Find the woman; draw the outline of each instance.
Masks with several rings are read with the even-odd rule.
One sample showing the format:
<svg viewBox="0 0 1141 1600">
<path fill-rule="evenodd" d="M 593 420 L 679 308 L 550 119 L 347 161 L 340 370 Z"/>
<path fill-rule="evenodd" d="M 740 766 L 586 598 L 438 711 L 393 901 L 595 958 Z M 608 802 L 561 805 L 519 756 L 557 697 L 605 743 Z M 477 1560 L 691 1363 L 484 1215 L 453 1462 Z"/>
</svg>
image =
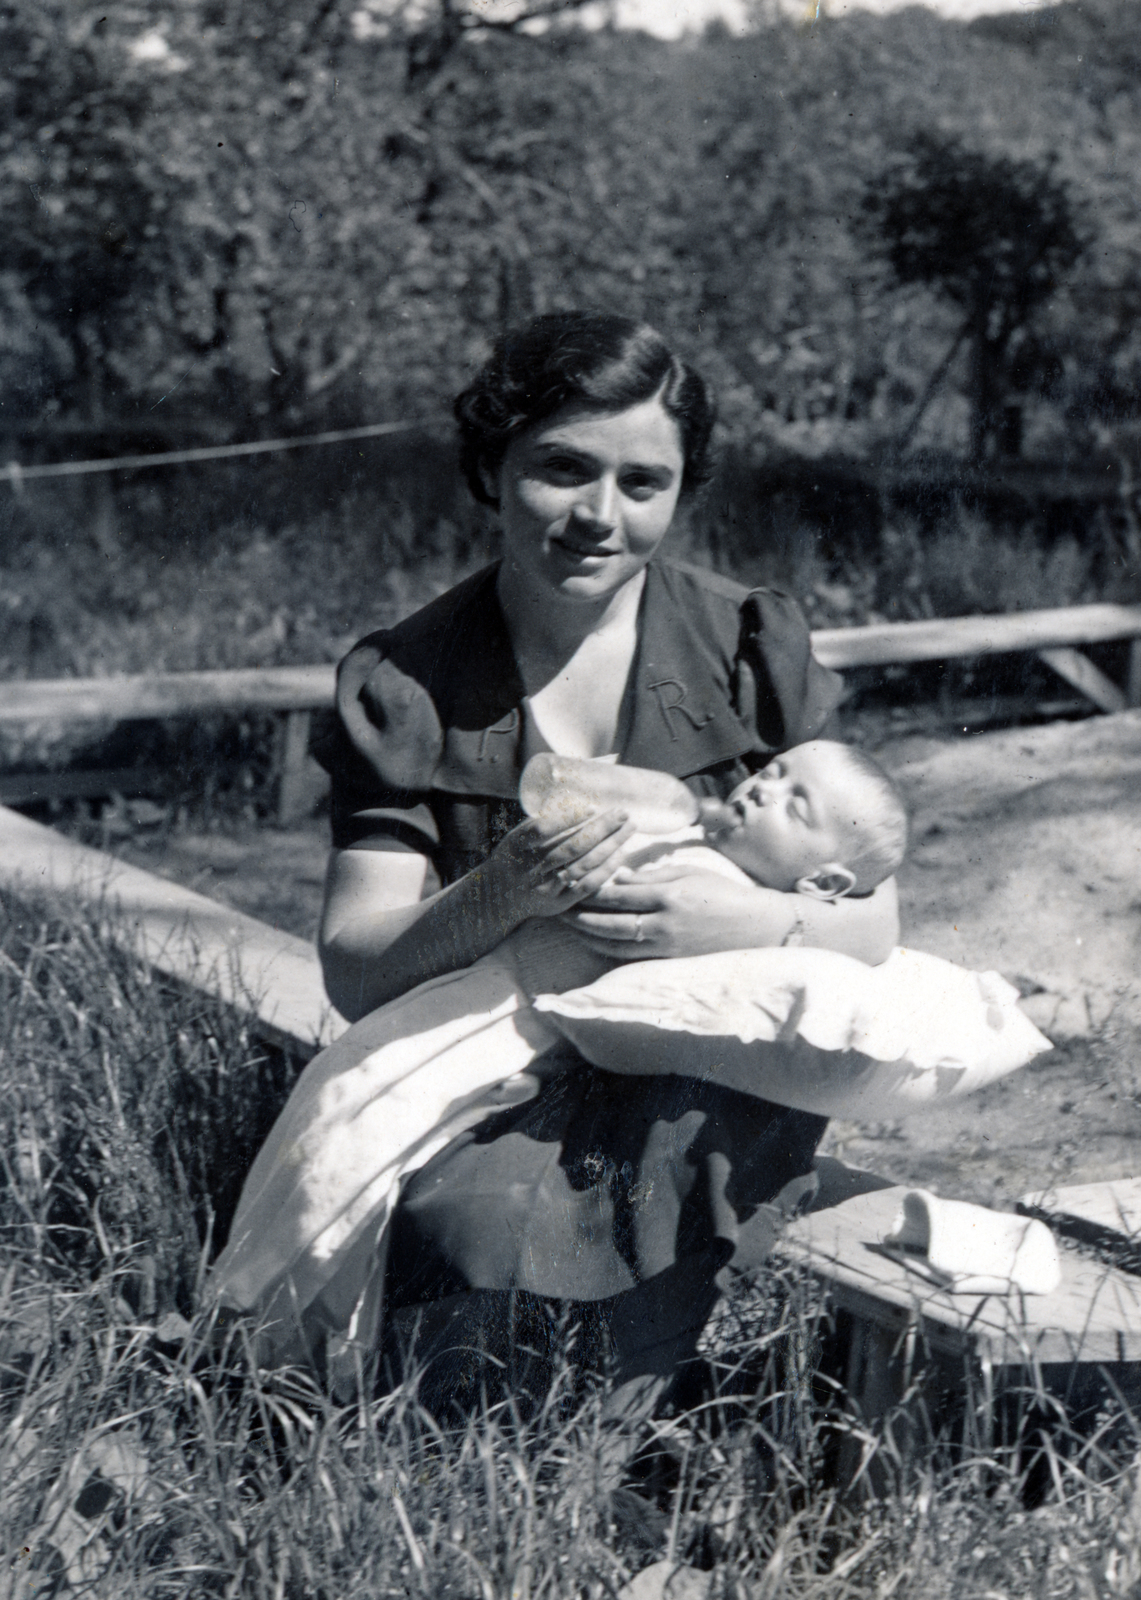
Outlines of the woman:
<svg viewBox="0 0 1141 1600">
<path fill-rule="evenodd" d="M 506 337 L 455 407 L 471 491 L 498 512 L 504 557 L 398 626 L 363 640 L 339 669 L 336 730 L 320 754 L 333 779 L 333 838 L 320 940 L 329 997 L 352 1020 L 430 978 L 471 964 L 527 918 L 562 917 L 594 955 L 653 958 L 803 940 L 879 961 L 897 937 L 893 884 L 862 901 L 819 903 L 672 868 L 648 883 L 606 882 L 610 860 L 629 830 L 614 812 L 560 836 L 549 823 L 524 819 L 516 798 L 521 767 L 539 749 L 672 771 L 700 795 L 723 795 L 778 751 L 818 734 L 837 701 L 840 681 L 813 661 L 803 616 L 790 598 L 656 559 L 678 505 L 707 478 L 712 411 L 703 382 L 648 328 L 615 316 L 558 312 Z M 716 1296 L 715 1277 L 727 1261 L 761 1259 L 770 1237 L 764 1205 L 809 1168 L 824 1121 L 687 1079 L 620 1080 L 576 1061 L 553 1067 L 538 1098 L 492 1117 L 450 1144 L 408 1181 L 391 1231 L 387 1312 L 397 1343 L 414 1323 L 443 1395 L 462 1400 L 477 1372 L 474 1346 L 503 1362 L 525 1347 L 542 1363 L 566 1314 L 582 1327 L 589 1358 L 610 1363 L 619 1381 L 654 1388 L 690 1350 Z"/>
</svg>

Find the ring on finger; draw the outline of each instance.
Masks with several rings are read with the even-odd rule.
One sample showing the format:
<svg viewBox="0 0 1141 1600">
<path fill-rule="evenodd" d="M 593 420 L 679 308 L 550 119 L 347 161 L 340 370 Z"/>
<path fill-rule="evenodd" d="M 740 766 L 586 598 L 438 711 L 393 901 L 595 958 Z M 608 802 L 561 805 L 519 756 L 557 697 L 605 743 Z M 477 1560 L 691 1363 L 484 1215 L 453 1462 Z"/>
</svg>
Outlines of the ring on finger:
<svg viewBox="0 0 1141 1600">
<path fill-rule="evenodd" d="M 555 880 L 565 889 L 573 888 L 577 880 L 569 868 L 559 869 L 555 874 Z"/>
<path fill-rule="evenodd" d="M 634 915 L 634 942 L 640 943 L 644 941 L 645 935 L 641 912 Z"/>
</svg>

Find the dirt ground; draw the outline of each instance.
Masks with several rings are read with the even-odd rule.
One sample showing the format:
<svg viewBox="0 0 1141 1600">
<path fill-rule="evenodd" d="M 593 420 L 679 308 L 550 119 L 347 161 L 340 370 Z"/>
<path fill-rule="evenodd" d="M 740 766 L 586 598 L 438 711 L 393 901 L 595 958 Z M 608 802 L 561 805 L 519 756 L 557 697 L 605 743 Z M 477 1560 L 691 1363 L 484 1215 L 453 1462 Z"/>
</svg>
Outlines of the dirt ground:
<svg viewBox="0 0 1141 1600">
<path fill-rule="evenodd" d="M 975 968 L 994 968 L 1019 984 L 1035 1022 L 1056 1042 L 1055 1050 L 991 1089 L 936 1113 L 876 1127 L 833 1123 L 824 1148 L 849 1162 L 953 1196 L 996 1202 L 1053 1184 L 1141 1174 L 1141 712 L 964 737 L 899 739 L 874 752 L 903 786 L 912 812 L 912 847 L 900 878 L 905 942 Z M 222 833 L 147 838 L 139 832 L 118 848 L 129 859 L 304 937 L 312 936 L 319 912 L 327 838 L 325 824 L 318 819 L 294 830 L 248 827 Z"/>
</svg>

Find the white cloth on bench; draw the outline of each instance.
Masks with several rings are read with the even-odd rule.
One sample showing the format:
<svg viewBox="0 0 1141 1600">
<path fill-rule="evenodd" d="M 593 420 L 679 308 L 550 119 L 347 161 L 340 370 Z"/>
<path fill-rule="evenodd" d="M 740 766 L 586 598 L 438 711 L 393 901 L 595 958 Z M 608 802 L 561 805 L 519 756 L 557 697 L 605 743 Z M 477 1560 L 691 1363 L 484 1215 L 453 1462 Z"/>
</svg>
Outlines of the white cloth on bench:
<svg viewBox="0 0 1141 1600">
<path fill-rule="evenodd" d="M 941 1198 L 926 1190 L 910 1190 L 903 1197 L 899 1213 L 884 1243 L 901 1250 L 917 1252 L 937 1274 L 947 1279 L 945 1286 L 952 1292 L 977 1294 L 1006 1293 L 1013 1289 L 1037 1296 L 1052 1293 L 1061 1281 L 1061 1261 L 1052 1232 L 1040 1221 L 1016 1214 L 996 1212 L 975 1204 Z"/>
</svg>

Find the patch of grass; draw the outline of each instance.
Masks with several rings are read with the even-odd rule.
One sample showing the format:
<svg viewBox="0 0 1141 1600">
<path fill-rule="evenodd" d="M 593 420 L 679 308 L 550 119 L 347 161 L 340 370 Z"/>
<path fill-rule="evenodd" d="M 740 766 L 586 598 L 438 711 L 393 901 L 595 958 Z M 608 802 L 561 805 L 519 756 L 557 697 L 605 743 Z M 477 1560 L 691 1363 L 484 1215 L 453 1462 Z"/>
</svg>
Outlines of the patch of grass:
<svg viewBox="0 0 1141 1600">
<path fill-rule="evenodd" d="M 52 902 L 30 903 L 0 893 L 0 1242 L 41 1279 L 71 1284 L 110 1272 L 135 1308 L 148 1314 L 191 1310 L 203 1247 L 226 1228 L 245 1172 L 285 1096 L 296 1070 L 252 1035 L 239 1015 L 201 993 L 174 990 L 109 940 L 104 915 Z"/>
<path fill-rule="evenodd" d="M 479 564 L 479 554 L 456 526 L 446 520 L 421 528 L 406 507 L 379 505 L 374 498 L 346 496 L 335 507 L 271 532 L 263 523 L 235 522 L 162 539 L 118 532 L 99 541 L 87 525 L 56 527 L 45 507 L 26 508 L 0 543 L 3 630 L 0 648 L 0 677 L 58 677 L 270 666 L 337 660 L 361 634 L 400 619 Z"/>
<path fill-rule="evenodd" d="M 889 1600 L 1081 1600 L 1133 1594 L 1140 1579 L 1141 1499 L 1129 1466 L 1138 1442 L 1126 1404 L 1106 1402 L 1077 1429 L 1046 1390 L 1032 1385 L 1001 1412 L 963 1391 L 945 1416 L 920 1404 L 871 1428 L 849 1409 L 840 1382 L 844 1328 L 832 1326 L 811 1284 L 787 1269 L 736 1285 L 705 1338 L 705 1362 L 668 1414 L 624 1431 L 607 1410 L 607 1385 L 575 1373 L 570 1329 L 565 1362 L 537 1404 L 488 1400 L 460 1425 L 444 1428 L 420 1405 L 415 1376 L 391 1393 L 336 1405 L 301 1373 L 257 1371 L 240 1324 L 224 1332 L 190 1316 L 212 1242 L 221 1236 L 243 1171 L 290 1083 L 289 1065 L 270 1057 L 223 1006 L 166 988 L 111 945 L 101 918 L 61 905 L 3 900 L 0 916 L 0 1593 L 22 1600 L 76 1591 L 121 1600 L 227 1596 L 288 1600 L 427 1595 L 477 1600 L 612 1600 L 644 1568 L 682 1563 L 706 1600 Z M 865 1462 L 883 1490 L 875 1501 L 840 1494 L 835 1464 L 841 1450 Z M 967 1412 L 971 1444 L 947 1420 Z"/>
<path fill-rule="evenodd" d="M 46 487 L 0 505 L 0 679 L 236 668 L 337 660 L 362 633 L 397 621 L 497 553 L 492 520 L 469 501 L 454 471 L 449 450 L 437 442 L 429 456 L 392 459 L 371 480 L 331 481 L 316 495 L 303 474 L 278 485 L 283 469 L 261 468 L 254 487 L 243 490 L 244 476 L 167 485 L 149 512 L 145 495 L 122 488 L 116 499 L 96 502 Z M 1141 597 L 1141 535 L 1131 508 L 1103 506 L 1052 528 L 1045 504 L 1002 519 L 952 498 L 919 513 L 869 502 L 867 494 L 829 499 L 812 514 L 813 498 L 756 475 L 728 456 L 708 498 L 681 512 L 670 548 L 750 583 L 776 583 L 802 598 L 817 626 L 1029 609 Z"/>
</svg>

